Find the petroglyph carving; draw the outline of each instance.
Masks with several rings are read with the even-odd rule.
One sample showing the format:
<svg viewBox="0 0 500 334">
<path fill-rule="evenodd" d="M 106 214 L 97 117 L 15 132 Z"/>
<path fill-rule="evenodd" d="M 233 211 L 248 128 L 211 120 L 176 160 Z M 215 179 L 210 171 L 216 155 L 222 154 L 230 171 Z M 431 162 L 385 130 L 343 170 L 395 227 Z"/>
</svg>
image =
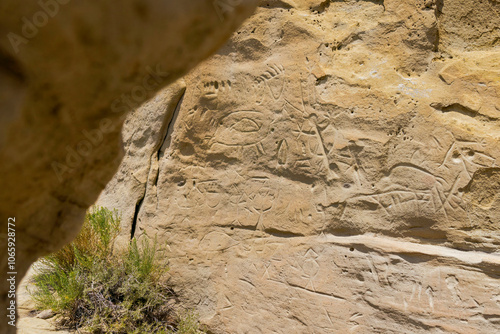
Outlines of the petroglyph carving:
<svg viewBox="0 0 500 334">
<path fill-rule="evenodd" d="M 285 68 L 281 65 L 272 64 L 274 65 L 269 66 L 268 70 L 264 73 L 255 79 L 257 85 L 257 89 L 264 85 L 268 89 L 271 96 L 276 100 L 280 99 L 282 95 L 285 88 Z"/>
<path fill-rule="evenodd" d="M 264 214 L 272 209 L 274 202 L 278 195 L 277 190 L 273 189 L 270 185 L 269 179 L 265 178 L 255 177 L 248 180 L 240 193 L 233 196 L 232 201 L 236 215 L 235 224 L 245 226 L 253 226 L 258 229 L 262 230 L 265 228 L 264 221 Z"/>
<path fill-rule="evenodd" d="M 219 251 L 226 250 L 231 247 L 237 246 L 238 242 L 226 234 L 219 232 L 215 231 L 209 233 L 202 238 L 199 243 L 199 248 L 204 251 Z"/>
<path fill-rule="evenodd" d="M 451 294 L 452 299 L 455 304 L 458 304 L 462 302 L 461 293 L 459 289 L 459 282 L 455 276 L 451 275 L 445 279 L 447 288 Z"/>
<path fill-rule="evenodd" d="M 405 297 L 403 301 L 405 311 L 408 311 L 409 307 L 418 308 L 424 307 L 433 312 L 434 310 L 434 291 L 430 286 L 424 287 L 421 282 L 417 282 L 413 284 L 411 294 L 408 300 Z M 421 304 L 424 303 L 424 305 Z"/>
<path fill-rule="evenodd" d="M 498 229 L 500 190 L 499 144 L 500 70 L 493 32 L 494 16 L 486 1 L 462 0 L 434 1 L 371 1 L 293 1 L 265 1 L 256 13 L 213 58 L 186 76 L 187 89 L 172 131 L 171 152 L 158 163 L 158 206 L 149 205 L 145 198 L 141 226 L 150 236 L 168 230 L 173 271 L 170 279 L 213 332 L 246 333 L 426 333 L 430 332 L 497 333 L 500 315 L 498 291 Z M 475 35 L 488 42 L 475 49 Z M 436 110 L 436 102 L 451 109 Z M 136 133 L 131 141 L 138 141 L 142 134 Z M 137 177 L 141 166 L 132 169 Z"/>
<path fill-rule="evenodd" d="M 198 206 L 206 206 L 213 209 L 217 207 L 222 199 L 223 195 L 220 185 L 217 180 L 200 180 L 194 180 L 180 181 L 177 185 L 178 187 L 177 192 L 177 196 L 174 197 L 175 202 L 179 208 L 189 209 Z"/>
<path fill-rule="evenodd" d="M 232 84 L 231 81 L 227 80 L 224 80 L 220 81 L 215 81 L 203 82 L 202 89 L 202 98 L 204 99 L 211 100 L 216 99 L 219 95 L 219 93 L 229 93 Z"/>
<path fill-rule="evenodd" d="M 280 165 L 284 165 L 287 163 L 288 157 L 288 153 L 289 147 L 287 142 L 285 138 L 278 143 L 278 151 L 277 156 L 278 164 Z"/>
<path fill-rule="evenodd" d="M 496 159 L 484 153 L 484 143 L 471 142 L 469 141 L 455 140 L 447 151 L 442 164 L 438 167 L 441 169 L 452 169 L 458 171 L 458 177 L 463 177 L 467 180 L 464 182 L 468 182 L 472 176 L 474 172 L 481 168 L 495 167 L 496 163 Z"/>
<path fill-rule="evenodd" d="M 266 121 L 265 117 L 262 113 L 254 111 L 239 111 L 228 115 L 221 120 L 212 140 L 210 145 L 219 144 L 223 145 L 243 148 L 247 147 L 251 147 L 261 154 L 265 153 L 262 141 L 269 133 L 269 125 Z"/>
<path fill-rule="evenodd" d="M 382 179 L 375 188 L 382 189 L 377 193 L 372 195 L 360 196 L 353 199 L 365 204 L 366 208 L 380 209 L 389 216 L 397 216 L 401 217 L 410 213 L 425 216 L 431 216 L 435 213 L 439 213 L 447 217 L 449 210 L 454 210 L 457 208 L 456 197 L 446 195 L 444 188 L 447 184 L 445 180 L 435 176 L 431 173 L 417 166 L 401 164 L 403 165 L 397 165 L 390 169 L 387 177 Z"/>
<path fill-rule="evenodd" d="M 304 256 L 303 262 L 301 264 L 302 271 L 304 276 L 308 281 L 308 282 L 305 288 L 314 291 L 316 291 L 314 287 L 314 280 L 317 275 L 319 271 L 320 266 L 317 261 L 318 254 L 311 249 L 309 249 Z"/>
<path fill-rule="evenodd" d="M 473 142 L 454 142 L 447 152 L 443 162 L 437 169 L 434 174 L 424 168 L 411 164 L 402 163 L 394 166 L 389 170 L 387 177 L 383 178 L 377 183 L 376 188 L 380 189 L 376 194 L 357 197 L 366 204 L 373 203 L 373 208 L 379 208 L 387 214 L 393 216 L 402 216 L 410 212 L 418 212 L 422 217 L 438 213 L 448 219 L 449 213 L 458 210 L 466 212 L 460 189 L 469 182 L 473 173 L 481 167 L 490 167 L 495 165 L 495 159 L 479 151 L 481 145 Z"/>
</svg>

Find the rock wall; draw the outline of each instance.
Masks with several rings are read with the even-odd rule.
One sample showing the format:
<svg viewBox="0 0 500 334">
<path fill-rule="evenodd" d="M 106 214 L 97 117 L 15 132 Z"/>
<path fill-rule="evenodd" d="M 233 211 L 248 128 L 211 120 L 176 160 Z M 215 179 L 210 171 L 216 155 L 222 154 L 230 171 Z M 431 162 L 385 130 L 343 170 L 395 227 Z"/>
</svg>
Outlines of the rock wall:
<svg viewBox="0 0 500 334">
<path fill-rule="evenodd" d="M 493 0 L 440 0 L 330 1 L 281 0 L 263 2 L 255 13 L 211 59 L 130 116 L 124 133 L 126 160 L 97 203 L 120 209 L 124 217 L 123 241 L 140 234 L 157 235 L 169 250 L 170 282 L 189 307 L 195 307 L 212 333 L 500 333 L 500 195 L 500 2 Z"/>
<path fill-rule="evenodd" d="M 128 111 L 135 109 L 168 84 L 173 82 L 219 48 L 230 35 L 255 8 L 257 0 L 236 1 L 222 0 L 159 1 L 155 0 L 94 1 L 72 0 L 33 0 L 25 1 L 3 0 L 0 5 L 0 208 L 2 252 L 1 265 L 0 301 L 2 320 L 0 333 L 14 332 L 15 311 L 6 309 L 16 300 L 7 291 L 17 285 L 32 262 L 41 256 L 58 249 L 73 238 L 78 232 L 87 208 L 96 201 L 99 194 L 116 172 L 122 157 L 120 133 L 123 121 Z"/>
</svg>

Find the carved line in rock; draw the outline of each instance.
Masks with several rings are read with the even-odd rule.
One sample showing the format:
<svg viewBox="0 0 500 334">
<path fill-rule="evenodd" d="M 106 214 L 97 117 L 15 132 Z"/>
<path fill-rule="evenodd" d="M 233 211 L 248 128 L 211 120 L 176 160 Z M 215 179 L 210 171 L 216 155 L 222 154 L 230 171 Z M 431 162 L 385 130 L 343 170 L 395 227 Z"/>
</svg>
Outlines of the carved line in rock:
<svg viewBox="0 0 500 334">
<path fill-rule="evenodd" d="M 185 128 L 190 131 L 195 128 L 193 122 L 210 123 L 216 131 L 201 138 L 195 138 L 207 143 L 209 150 L 219 153 L 224 149 L 233 155 L 237 147 L 242 158 L 249 149 L 258 156 L 263 156 L 272 152 L 276 152 L 277 167 L 284 169 L 294 169 L 307 174 L 312 171 L 317 176 L 321 174 L 327 175 L 329 180 L 338 179 L 337 173 L 330 168 L 329 155 L 331 148 L 331 143 L 326 143 L 322 131 L 332 131 L 329 127 L 331 120 L 323 111 L 317 110 L 318 99 L 314 90 L 314 83 L 308 81 L 306 89 L 303 82 L 298 83 L 301 93 L 301 101 L 297 104 L 283 96 L 290 85 L 287 81 L 285 75 L 285 68 L 282 64 L 269 66 L 269 70 L 254 79 L 254 90 L 264 89 L 256 96 L 262 98 L 269 96 L 271 105 L 265 106 L 266 110 L 262 110 L 259 100 L 255 109 L 242 110 L 231 112 L 218 120 L 213 109 L 217 106 L 213 105 L 198 112 L 198 105 L 193 108 Z M 208 94 L 212 100 L 219 98 L 218 93 L 229 89 L 228 79 L 215 81 L 203 82 L 200 99 L 202 106 Z M 295 137 L 290 133 L 277 139 L 272 134 L 277 126 L 282 128 L 288 123 L 296 128 Z M 322 120 L 326 120 L 327 124 L 319 124 L 313 119 L 319 115 L 323 115 Z M 271 142 L 270 137 L 276 139 Z"/>
<path fill-rule="evenodd" d="M 216 145 L 227 146 L 229 150 L 235 146 L 248 147 L 254 145 L 258 157 L 273 154 L 276 168 L 296 170 L 284 176 L 293 181 L 304 181 L 304 178 L 289 176 L 296 171 L 312 174 L 314 162 L 318 167 L 314 176 L 321 184 L 325 179 L 323 169 L 330 169 L 343 180 L 348 179 L 357 187 L 349 194 L 351 200 L 359 199 L 353 195 L 370 197 L 379 211 L 388 215 L 403 217 L 410 212 L 417 212 L 421 217 L 430 213 L 439 218 L 448 220 L 450 211 L 466 212 L 460 190 L 477 167 L 495 165 L 495 159 L 476 150 L 474 161 L 468 154 L 460 153 L 460 159 L 454 158 L 449 154 L 445 155 L 447 144 L 442 144 L 433 136 L 440 147 L 438 155 L 445 156 L 442 163 L 414 160 L 415 153 L 402 165 L 395 164 L 389 169 L 390 187 L 380 187 L 374 191 L 374 184 L 379 181 L 376 177 L 371 178 L 365 167 L 369 165 L 361 153 L 368 145 L 344 138 L 349 143 L 340 148 L 335 141 L 338 136 L 343 136 L 332 124 L 337 117 L 348 112 L 339 107 L 333 107 L 335 113 L 321 102 L 301 80 L 299 100 L 287 99 L 291 82 L 283 79 L 283 86 L 279 91 L 265 85 L 265 92 L 268 96 L 267 100 L 271 105 L 275 99 L 280 99 L 282 109 L 268 108 L 264 110 L 258 106 L 253 109 L 246 105 L 239 111 L 229 113 L 223 108 L 209 112 L 224 114 L 221 119 L 209 118 L 196 121 L 203 122 L 210 120 L 215 130 L 209 136 L 209 150 Z M 271 208 L 263 212 L 248 206 L 251 200 L 245 188 L 238 185 L 240 197 L 231 192 L 231 197 L 237 199 L 228 206 L 236 207 L 236 218 L 233 222 L 236 226 L 243 228 L 252 226 L 269 234 L 284 235 L 301 235 L 287 233 L 274 228 L 265 226 L 264 215 L 273 210 L 276 215 L 283 214 Z M 199 181 L 192 191 L 179 200 L 174 198 L 179 208 L 186 209 L 204 205 L 215 213 L 225 210 L 224 205 L 229 203 L 224 196 L 228 196 L 215 189 L 209 191 L 202 185 L 206 182 L 216 183 L 224 182 L 222 177 L 209 180 Z M 217 100 L 227 98 L 217 94 L 225 92 L 229 84 L 219 80 L 204 84 L 216 89 Z M 276 69 L 258 78 L 257 82 L 266 83 L 284 74 L 284 67 L 279 64 L 282 74 Z M 398 168 L 407 170 L 410 177 L 399 177 L 391 173 Z M 413 186 L 405 187 L 405 183 L 400 180 L 413 178 L 423 181 L 420 185 L 415 182 Z M 450 151 L 454 151 L 460 141 L 454 138 L 456 143 L 451 143 Z M 269 151 L 269 136 L 276 145 Z M 428 156 L 424 148 L 414 151 Z M 306 157 L 310 155 L 309 159 L 298 159 L 299 152 Z M 460 164 L 449 162 L 450 159 L 459 160 Z M 265 112 L 272 110 L 270 120 Z M 475 142 L 464 142 L 467 147 Z M 270 168 L 265 171 L 273 173 L 274 169 Z M 324 182 L 328 187 L 334 182 Z M 277 130 L 273 136 L 273 126 Z M 190 130 L 198 128 L 189 126 Z M 423 147 L 424 143 L 416 142 Z"/>
<path fill-rule="evenodd" d="M 263 74 L 255 79 L 256 84 L 258 89 L 262 83 L 266 83 L 265 84 L 274 100 L 279 100 L 284 92 L 285 86 L 285 68 L 281 65 L 273 64 L 275 65 L 269 66 L 268 70 Z"/>
<path fill-rule="evenodd" d="M 456 210 L 467 211 L 462 198 L 462 189 L 471 179 L 474 173 L 481 168 L 490 168 L 496 166 L 496 159 L 484 153 L 484 143 L 454 139 L 445 153 L 442 163 L 431 171 L 417 165 L 409 163 L 402 163 L 392 166 L 388 173 L 389 186 L 376 193 L 357 196 L 350 199 L 348 202 L 365 201 L 367 205 L 371 202 L 389 216 L 403 216 L 408 212 L 416 212 L 421 215 L 440 213 L 449 221 L 449 213 Z M 413 180 L 418 180 L 419 189 L 413 185 Z M 441 143 L 434 137 L 439 147 L 443 149 Z"/>
</svg>

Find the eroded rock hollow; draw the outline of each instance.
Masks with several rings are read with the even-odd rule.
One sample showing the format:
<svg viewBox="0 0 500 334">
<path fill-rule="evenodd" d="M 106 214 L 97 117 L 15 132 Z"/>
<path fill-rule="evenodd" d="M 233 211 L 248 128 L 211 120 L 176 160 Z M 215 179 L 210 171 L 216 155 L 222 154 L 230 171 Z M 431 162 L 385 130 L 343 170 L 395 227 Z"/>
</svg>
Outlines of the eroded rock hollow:
<svg viewBox="0 0 500 334">
<path fill-rule="evenodd" d="M 124 129 L 125 160 L 97 203 L 121 210 L 125 230 L 121 240 L 146 233 L 158 237 L 167 248 L 171 269 L 170 283 L 190 308 L 194 306 L 213 333 L 491 333 L 500 332 L 500 258 L 499 254 L 500 186 L 500 2 L 492 0 L 443 0 L 327 1 L 283 0 L 263 2 L 257 11 L 216 55 L 130 116 Z"/>
</svg>

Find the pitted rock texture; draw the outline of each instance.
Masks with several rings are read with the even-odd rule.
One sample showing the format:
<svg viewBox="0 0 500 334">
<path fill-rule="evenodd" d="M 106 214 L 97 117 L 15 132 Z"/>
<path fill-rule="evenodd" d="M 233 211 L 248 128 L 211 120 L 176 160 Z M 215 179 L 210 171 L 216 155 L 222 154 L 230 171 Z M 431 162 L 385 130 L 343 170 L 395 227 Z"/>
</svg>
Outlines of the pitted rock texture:
<svg viewBox="0 0 500 334">
<path fill-rule="evenodd" d="M 119 166 L 122 155 L 120 134 L 123 121 L 128 111 L 135 109 L 168 84 L 173 82 L 218 49 L 257 5 L 257 0 L 233 1 L 192 0 L 184 2 L 164 0 L 127 0 L 116 3 L 108 1 L 89 2 L 81 0 L 5 1 L 0 2 L 0 176 L 0 217 L 2 221 L 2 245 L 0 302 L 3 322 L 0 328 L 0 333 L 13 332 L 15 328 L 7 324 L 5 314 L 8 304 L 6 273 L 17 271 L 17 285 L 34 259 L 58 249 L 73 238 L 78 232 L 87 208 L 93 203 Z M 15 219 L 16 241 L 16 268 L 7 267 L 7 224 Z"/>
<path fill-rule="evenodd" d="M 500 38 L 500 3 L 493 1 L 417 1 L 409 0 L 361 1 L 318 1 L 284 0 L 265 2 L 218 53 L 185 77 L 183 97 L 161 103 L 162 95 L 129 118 L 130 123 L 143 124 L 139 131 L 124 131 L 127 161 L 97 203 L 111 205 L 125 213 L 123 240 L 145 233 L 158 236 L 169 250 L 171 284 L 190 308 L 194 306 L 213 333 L 500 333 L 500 229 Z M 150 124 L 142 121 L 176 105 L 177 109 L 166 136 L 149 137 L 148 129 L 166 123 Z"/>
</svg>

